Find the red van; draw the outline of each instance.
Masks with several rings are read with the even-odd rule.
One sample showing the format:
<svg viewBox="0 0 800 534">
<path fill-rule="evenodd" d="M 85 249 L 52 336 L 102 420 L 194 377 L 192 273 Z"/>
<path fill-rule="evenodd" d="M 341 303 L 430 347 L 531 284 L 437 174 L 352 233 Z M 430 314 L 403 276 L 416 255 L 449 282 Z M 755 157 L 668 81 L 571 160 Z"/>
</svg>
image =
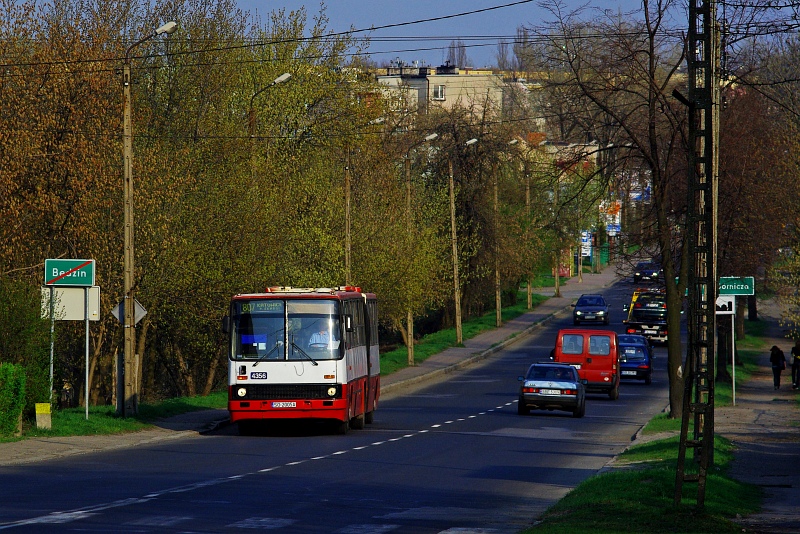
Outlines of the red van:
<svg viewBox="0 0 800 534">
<path fill-rule="evenodd" d="M 557 337 L 555 347 L 552 354 L 553 360 L 557 362 L 570 364 L 577 369 L 581 379 L 587 380 L 586 388 L 587 392 L 596 392 L 607 393 L 613 401 L 619 398 L 620 371 L 617 336 L 616 332 L 606 330 L 573 328 L 559 330 Z"/>
</svg>

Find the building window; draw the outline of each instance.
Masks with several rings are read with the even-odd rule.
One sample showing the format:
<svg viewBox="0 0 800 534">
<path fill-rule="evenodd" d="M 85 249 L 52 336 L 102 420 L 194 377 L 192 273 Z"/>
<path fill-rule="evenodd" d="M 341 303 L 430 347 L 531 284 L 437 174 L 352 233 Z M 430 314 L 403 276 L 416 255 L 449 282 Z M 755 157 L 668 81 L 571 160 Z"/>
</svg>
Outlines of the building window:
<svg viewBox="0 0 800 534">
<path fill-rule="evenodd" d="M 433 100 L 445 100 L 445 85 L 435 85 L 433 89 Z"/>
</svg>

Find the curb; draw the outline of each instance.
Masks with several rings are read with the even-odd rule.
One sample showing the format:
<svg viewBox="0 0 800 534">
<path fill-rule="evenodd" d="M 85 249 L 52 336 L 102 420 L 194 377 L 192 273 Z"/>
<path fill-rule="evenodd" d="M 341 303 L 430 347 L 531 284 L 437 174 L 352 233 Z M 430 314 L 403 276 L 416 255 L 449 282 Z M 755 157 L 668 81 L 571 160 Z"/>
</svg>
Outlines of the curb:
<svg viewBox="0 0 800 534">
<path fill-rule="evenodd" d="M 385 385 L 381 385 L 381 394 L 392 392 L 394 390 L 425 382 L 450 373 L 467 368 L 473 364 L 488 358 L 493 354 L 500 351 L 529 336 L 536 329 L 548 323 L 566 310 L 572 306 L 568 305 L 563 308 L 543 317 L 532 323 L 524 329 L 501 342 L 481 352 L 477 353 L 449 366 L 426 373 L 422 375 Z"/>
</svg>

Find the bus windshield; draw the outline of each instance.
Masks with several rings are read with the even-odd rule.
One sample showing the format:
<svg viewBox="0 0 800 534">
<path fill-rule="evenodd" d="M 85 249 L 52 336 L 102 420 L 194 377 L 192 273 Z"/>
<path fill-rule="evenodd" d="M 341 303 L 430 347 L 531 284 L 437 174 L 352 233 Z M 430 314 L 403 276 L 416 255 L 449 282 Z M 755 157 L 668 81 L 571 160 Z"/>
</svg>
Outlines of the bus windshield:
<svg viewBox="0 0 800 534">
<path fill-rule="evenodd" d="M 338 302 L 331 300 L 307 300 L 260 299 L 248 301 L 235 301 L 232 310 L 233 340 L 232 355 L 235 360 L 279 361 L 292 360 L 303 360 L 310 361 L 339 359 L 342 355 L 340 348 L 341 335 Z"/>
<path fill-rule="evenodd" d="M 316 301 L 299 299 L 287 301 L 288 335 L 289 344 L 287 356 L 289 360 L 311 359 L 316 360 L 337 359 L 341 357 L 340 345 L 341 335 L 337 301 L 329 300 L 322 300 Z"/>
</svg>

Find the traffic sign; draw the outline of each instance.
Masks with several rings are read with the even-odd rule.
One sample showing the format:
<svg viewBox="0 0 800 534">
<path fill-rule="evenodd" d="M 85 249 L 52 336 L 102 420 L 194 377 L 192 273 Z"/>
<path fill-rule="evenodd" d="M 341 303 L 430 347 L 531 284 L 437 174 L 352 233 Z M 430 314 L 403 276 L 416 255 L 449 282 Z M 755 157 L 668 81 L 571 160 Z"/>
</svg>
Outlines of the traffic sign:
<svg viewBox="0 0 800 534">
<path fill-rule="evenodd" d="M 45 285 L 50 286 L 67 286 L 90 287 L 95 285 L 95 260 L 77 259 L 45 259 Z"/>
<path fill-rule="evenodd" d="M 720 277 L 718 295 L 754 295 L 754 290 L 755 286 L 754 281 L 754 277 Z"/>
<path fill-rule="evenodd" d="M 147 310 L 134 298 L 134 324 L 138 324 L 139 321 L 147 314 Z M 112 309 L 112 315 L 119 321 L 124 324 L 124 317 L 125 311 L 124 300 Z"/>
<path fill-rule="evenodd" d="M 54 300 L 53 304 L 55 320 L 84 320 L 88 317 L 90 321 L 99 321 L 100 293 L 100 286 L 93 286 L 88 288 L 74 287 L 50 287 L 46 286 L 41 288 L 42 310 L 42 318 L 50 318 L 50 296 L 53 291 Z M 85 291 L 88 291 L 89 307 L 87 314 Z"/>
<path fill-rule="evenodd" d="M 716 299 L 716 315 L 735 315 L 735 296 L 721 296 Z"/>
</svg>

